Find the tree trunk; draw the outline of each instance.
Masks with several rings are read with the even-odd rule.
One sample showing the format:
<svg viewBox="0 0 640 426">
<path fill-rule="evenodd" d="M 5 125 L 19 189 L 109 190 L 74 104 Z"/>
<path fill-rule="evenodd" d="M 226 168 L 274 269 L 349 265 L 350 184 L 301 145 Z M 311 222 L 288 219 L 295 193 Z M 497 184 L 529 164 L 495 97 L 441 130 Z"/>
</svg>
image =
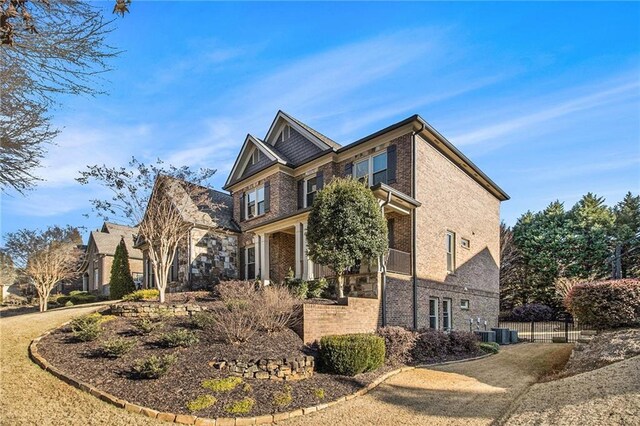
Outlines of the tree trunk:
<svg viewBox="0 0 640 426">
<path fill-rule="evenodd" d="M 338 298 L 340 299 L 344 297 L 344 274 L 342 273 L 338 273 L 337 276 L 337 282 Z"/>
</svg>

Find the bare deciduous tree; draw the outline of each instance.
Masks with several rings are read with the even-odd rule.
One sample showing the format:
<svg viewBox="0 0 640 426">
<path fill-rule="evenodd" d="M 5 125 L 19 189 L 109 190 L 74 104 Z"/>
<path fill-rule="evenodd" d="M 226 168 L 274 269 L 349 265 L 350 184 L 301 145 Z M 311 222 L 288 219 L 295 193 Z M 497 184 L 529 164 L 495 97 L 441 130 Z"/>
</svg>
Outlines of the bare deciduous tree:
<svg viewBox="0 0 640 426">
<path fill-rule="evenodd" d="M 5 250 L 0 250 L 0 285 L 4 286 L 8 286 L 13 285 L 17 277 L 16 270 L 11 257 Z"/>
<path fill-rule="evenodd" d="M 23 229 L 6 235 L 6 251 L 16 262 L 22 266 L 22 272 L 30 279 L 38 294 L 40 310 L 42 312 L 47 310 L 47 300 L 53 288 L 60 282 L 73 278 L 78 272 L 78 261 L 81 254 L 76 242 L 77 229 L 69 226 L 65 227 L 51 226 L 44 231 Z"/>
<path fill-rule="evenodd" d="M 200 169 L 196 171 L 192 170 L 187 167 L 178 167 L 171 165 L 166 166 L 162 160 L 157 159 L 155 163 L 146 164 L 133 157 L 127 166 L 119 167 L 111 167 L 104 165 L 97 165 L 87 166 L 87 170 L 79 172 L 81 176 L 75 180 L 84 185 L 96 183 L 110 190 L 112 194 L 111 199 L 94 199 L 90 201 L 94 213 L 106 221 L 115 219 L 136 227 L 143 219 L 150 197 L 155 185 L 157 176 L 164 175 L 196 184 L 203 184 L 217 171 L 213 169 Z"/>
<path fill-rule="evenodd" d="M 98 87 L 100 81 L 99 76 L 108 70 L 108 60 L 119 53 L 106 44 L 106 36 L 112 30 L 111 22 L 105 18 L 102 9 L 81 0 L 30 1 L 22 0 L 0 0 L 0 47 L 2 58 L 0 62 L 1 117 L 0 122 L 0 187 L 4 190 L 11 188 L 21 193 L 31 188 L 38 179 L 34 173 L 44 155 L 47 143 L 51 143 L 57 132 L 50 124 L 50 112 L 60 101 L 59 95 L 70 94 L 96 95 L 103 92 Z"/>
<path fill-rule="evenodd" d="M 169 274 L 178 245 L 185 238 L 196 223 L 207 223 L 212 227 L 216 226 L 208 212 L 219 208 L 211 200 L 207 188 L 160 174 L 157 178 L 143 218 L 139 226 L 139 236 L 144 242 L 143 250 L 147 252 L 152 265 L 155 280 L 160 296 L 160 302 L 164 303 Z"/>
</svg>

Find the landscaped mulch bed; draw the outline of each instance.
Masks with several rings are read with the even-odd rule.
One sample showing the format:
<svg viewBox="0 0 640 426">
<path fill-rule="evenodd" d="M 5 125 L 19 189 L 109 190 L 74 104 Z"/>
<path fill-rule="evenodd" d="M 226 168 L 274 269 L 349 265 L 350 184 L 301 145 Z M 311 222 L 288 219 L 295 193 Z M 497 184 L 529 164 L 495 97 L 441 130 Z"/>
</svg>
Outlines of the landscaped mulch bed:
<svg viewBox="0 0 640 426">
<path fill-rule="evenodd" d="M 188 414 L 186 404 L 199 396 L 209 394 L 214 395 L 217 401 L 212 407 L 191 413 L 201 417 L 235 417 L 225 410 L 233 403 L 248 397 L 256 401 L 253 408 L 243 416 L 254 416 L 288 411 L 331 401 L 359 390 L 392 368 L 388 367 L 354 377 L 348 377 L 317 373 L 307 379 L 287 382 L 255 379 L 243 379 L 243 384 L 228 392 L 212 392 L 202 388 L 201 383 L 207 379 L 228 377 L 228 372 L 214 369 L 209 363 L 214 359 L 294 357 L 310 353 L 298 336 L 291 330 L 273 334 L 259 333 L 246 343 L 239 345 L 225 345 L 208 331 L 193 329 L 188 318 L 170 318 L 163 320 L 164 326 L 148 335 L 139 334 L 134 324 L 135 319 L 118 317 L 103 324 L 105 332 L 96 342 L 77 342 L 69 330 L 59 329 L 44 337 L 38 344 L 39 353 L 53 365 L 72 377 L 133 403 L 162 411 Z M 131 369 L 136 360 L 152 355 L 171 354 L 178 355 L 178 361 L 163 377 L 153 380 L 137 380 L 131 374 Z M 188 348 L 164 348 L 156 345 L 162 334 L 179 328 L 186 328 L 195 332 L 200 342 Z M 119 359 L 104 358 L 99 350 L 103 341 L 116 337 L 123 337 L 137 340 L 135 348 Z M 291 403 L 279 406 L 274 399 L 277 393 L 291 393 Z M 321 399 L 319 393 L 325 393 Z"/>
</svg>

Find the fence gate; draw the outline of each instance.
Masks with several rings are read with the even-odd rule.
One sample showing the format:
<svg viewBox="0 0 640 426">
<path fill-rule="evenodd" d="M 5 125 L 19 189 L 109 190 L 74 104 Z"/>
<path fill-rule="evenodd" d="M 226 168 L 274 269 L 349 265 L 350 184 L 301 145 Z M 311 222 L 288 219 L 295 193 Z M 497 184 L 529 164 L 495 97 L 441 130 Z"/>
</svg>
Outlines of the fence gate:
<svg viewBox="0 0 640 426">
<path fill-rule="evenodd" d="M 563 338 L 569 343 L 577 342 L 581 331 L 587 328 L 569 318 L 564 320 L 546 321 L 518 322 L 512 321 L 499 321 L 499 327 L 518 331 L 518 337 L 523 340 L 534 342 L 553 342 L 555 337 L 557 341 Z"/>
</svg>

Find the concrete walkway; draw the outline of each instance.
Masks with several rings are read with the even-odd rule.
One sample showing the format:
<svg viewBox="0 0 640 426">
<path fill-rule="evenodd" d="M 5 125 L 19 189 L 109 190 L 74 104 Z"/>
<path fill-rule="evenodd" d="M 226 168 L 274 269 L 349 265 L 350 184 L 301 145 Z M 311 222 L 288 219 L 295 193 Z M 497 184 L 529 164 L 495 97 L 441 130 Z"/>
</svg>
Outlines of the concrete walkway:
<svg viewBox="0 0 640 426">
<path fill-rule="evenodd" d="M 287 425 L 400 425 L 437 424 L 458 425 L 488 424 L 503 414 L 513 400 L 530 386 L 552 363 L 552 359 L 560 352 L 566 350 L 565 345 L 522 344 L 506 348 L 500 354 L 481 360 L 429 369 L 418 369 L 395 376 L 367 395 L 337 405 L 318 413 L 282 422 Z M 37 313 L 0 318 L 0 425 L 157 425 L 165 423 L 118 409 L 63 383 L 29 361 L 27 349 L 31 340 L 46 331 L 76 316 L 88 313 L 100 307 L 94 304 L 51 311 L 44 314 Z"/>
</svg>

